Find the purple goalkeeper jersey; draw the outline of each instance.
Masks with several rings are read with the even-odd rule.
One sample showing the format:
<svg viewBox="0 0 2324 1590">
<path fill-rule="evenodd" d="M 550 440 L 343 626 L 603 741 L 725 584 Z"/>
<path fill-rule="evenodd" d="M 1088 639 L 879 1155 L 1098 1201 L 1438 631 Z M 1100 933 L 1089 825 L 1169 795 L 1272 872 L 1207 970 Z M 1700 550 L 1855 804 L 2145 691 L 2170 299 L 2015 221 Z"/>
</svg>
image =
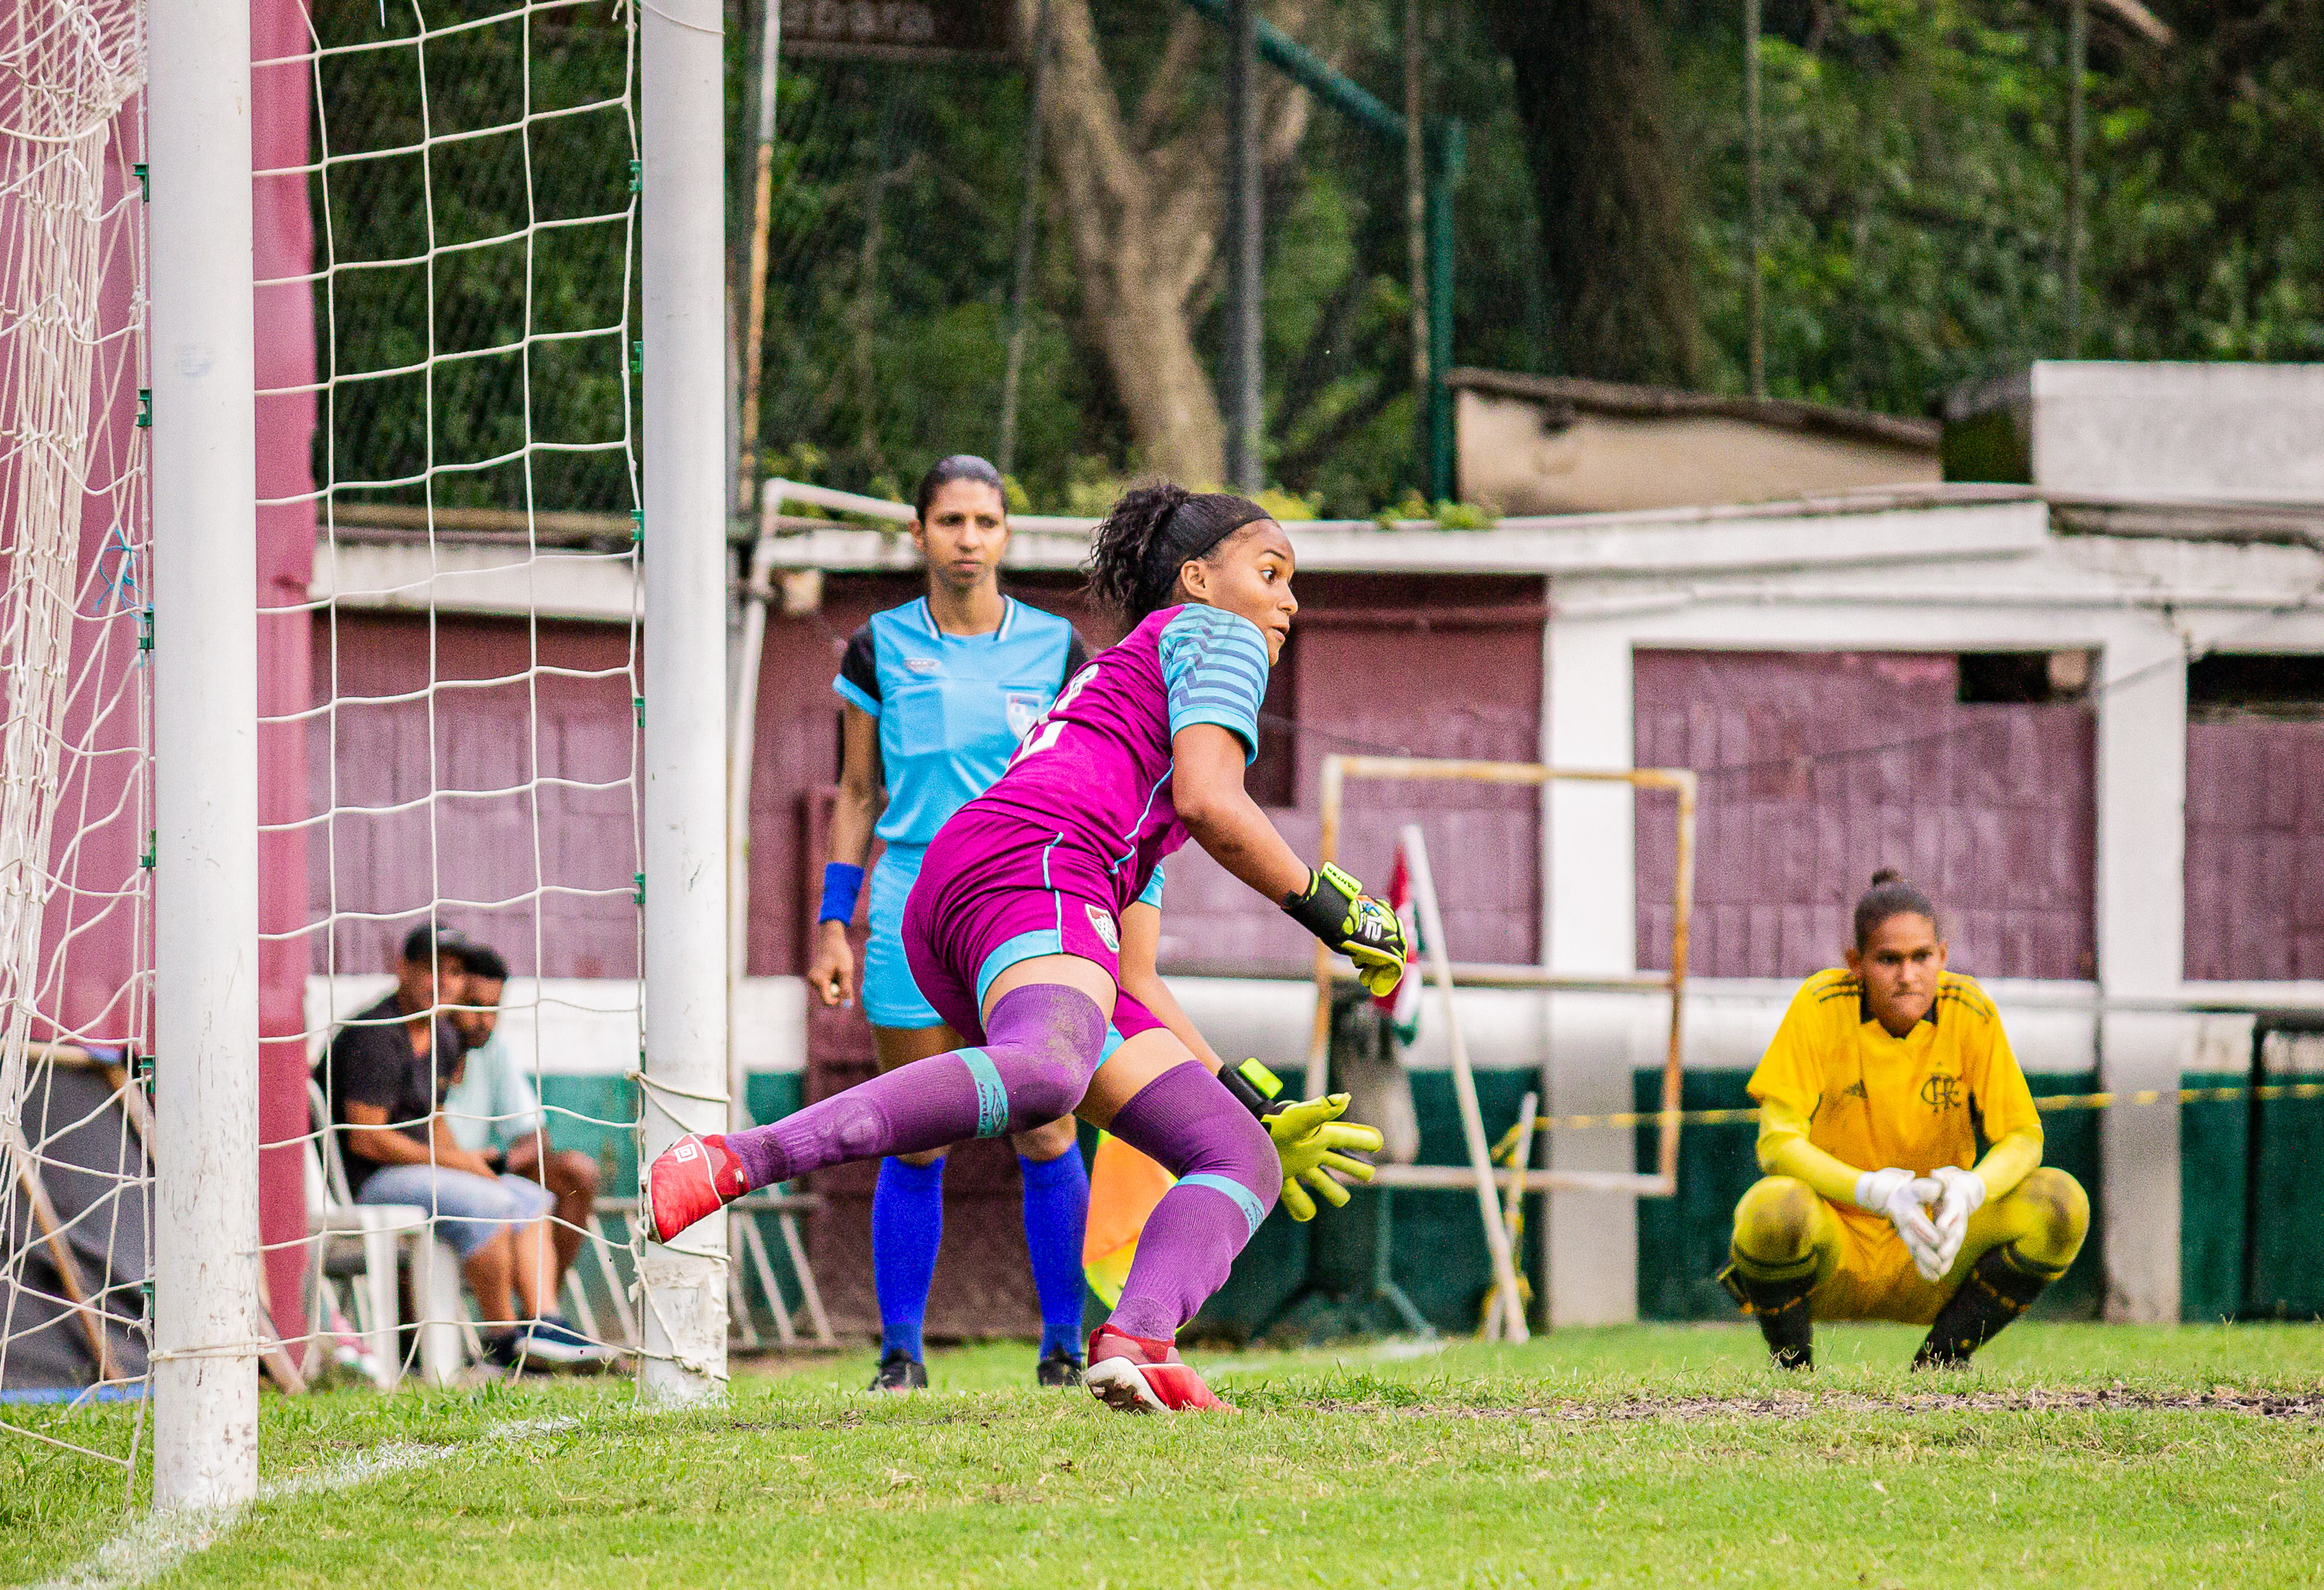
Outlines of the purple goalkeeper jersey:
<svg viewBox="0 0 2324 1590">
<path fill-rule="evenodd" d="M 1030 731 L 998 783 L 962 809 L 1014 815 L 1053 832 L 1101 862 L 1112 881 L 1117 913 L 1139 898 L 1159 863 L 1188 838 L 1172 798 L 1173 736 L 1192 723 L 1214 723 L 1243 740 L 1247 764 L 1258 753 L 1258 716 L 1270 666 L 1266 636 L 1252 621 L 1222 609 L 1189 604 L 1157 611 L 1074 676 Z"/>
</svg>

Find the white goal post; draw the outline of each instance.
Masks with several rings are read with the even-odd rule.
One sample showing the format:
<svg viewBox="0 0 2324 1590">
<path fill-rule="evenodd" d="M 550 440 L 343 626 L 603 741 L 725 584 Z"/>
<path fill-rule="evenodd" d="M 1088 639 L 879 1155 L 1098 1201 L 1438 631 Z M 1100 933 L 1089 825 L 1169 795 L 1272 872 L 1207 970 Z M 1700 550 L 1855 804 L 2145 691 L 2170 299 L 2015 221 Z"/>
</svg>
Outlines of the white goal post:
<svg viewBox="0 0 2324 1590">
<path fill-rule="evenodd" d="M 641 1106 L 641 1167 L 686 1132 L 720 1133 L 729 1126 L 726 802 L 727 606 L 724 177 L 723 11 L 715 0 L 658 0 L 640 14 L 642 235 L 645 647 L 643 799 L 646 1020 Z M 726 1377 L 727 1221 L 704 1220 L 674 1246 L 641 1245 L 643 1336 L 640 1392 L 651 1400 L 690 1402 L 722 1393 Z"/>
<path fill-rule="evenodd" d="M 152 0 L 148 6 L 151 313 L 153 505 L 156 1129 L 153 1347 L 154 1501 L 160 1506 L 236 1506 L 256 1494 L 259 1336 L 259 1108 L 256 473 L 250 22 L 247 6 Z"/>
<path fill-rule="evenodd" d="M 145 0 L 149 148 L 154 649 L 154 1059 L 157 1155 L 153 1222 L 153 1493 L 157 1506 L 234 1509 L 257 1494 L 258 1360 L 270 1345 L 262 1294 L 260 1206 L 258 467 L 254 372 L 252 36 L 247 10 L 187 0 Z M 641 1164 L 685 1130 L 719 1131 L 727 1122 L 725 772 L 729 550 L 724 413 L 722 14 L 715 0 L 663 0 L 635 14 L 643 224 L 640 228 L 644 664 L 641 702 L 644 1035 L 640 1064 Z M 717 1396 L 725 1384 L 729 1273 L 724 1222 L 706 1222 L 678 1247 L 637 1245 L 641 1290 L 641 1395 L 667 1402 Z"/>
</svg>

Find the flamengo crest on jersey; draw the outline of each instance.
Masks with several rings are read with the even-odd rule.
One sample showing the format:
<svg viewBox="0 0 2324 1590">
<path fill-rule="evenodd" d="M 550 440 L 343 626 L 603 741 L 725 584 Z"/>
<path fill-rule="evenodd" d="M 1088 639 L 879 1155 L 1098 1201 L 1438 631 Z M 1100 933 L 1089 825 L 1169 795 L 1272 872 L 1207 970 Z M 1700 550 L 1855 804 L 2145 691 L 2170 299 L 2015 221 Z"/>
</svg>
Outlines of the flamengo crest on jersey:
<svg viewBox="0 0 2324 1590">
<path fill-rule="evenodd" d="M 1138 899 L 1164 858 L 1185 841 L 1168 786 L 1173 769 L 1172 736 L 1193 723 L 1217 723 L 1243 740 L 1247 761 L 1257 755 L 1259 712 L 1270 667 L 1266 637 L 1252 621 L 1221 609 L 1192 604 L 1158 611 L 1074 676 L 1026 739 L 998 784 L 977 801 L 979 807 L 1023 818 L 1096 858 L 1113 878 L 1115 914 Z"/>
</svg>

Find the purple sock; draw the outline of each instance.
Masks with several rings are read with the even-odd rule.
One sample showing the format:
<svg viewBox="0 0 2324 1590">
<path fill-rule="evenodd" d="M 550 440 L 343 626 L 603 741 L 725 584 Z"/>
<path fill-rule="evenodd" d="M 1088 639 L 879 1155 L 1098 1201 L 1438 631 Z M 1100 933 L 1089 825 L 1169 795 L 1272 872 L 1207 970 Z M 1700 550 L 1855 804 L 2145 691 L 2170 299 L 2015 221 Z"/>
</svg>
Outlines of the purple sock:
<svg viewBox="0 0 2324 1590">
<path fill-rule="evenodd" d="M 1133 1337 L 1167 1342 L 1226 1281 L 1233 1261 L 1280 1195 L 1281 1164 L 1268 1132 L 1205 1067 L 1191 1061 L 1157 1076 L 1122 1107 L 1107 1130 L 1180 1177 L 1147 1218 L 1127 1282 L 1108 1323 Z"/>
<path fill-rule="evenodd" d="M 1014 989 L 998 1000 L 986 1022 L 987 1043 L 925 1059 L 879 1075 L 764 1126 L 726 1135 L 727 1144 L 740 1156 L 752 1188 L 762 1188 L 839 1163 L 940 1149 L 967 1139 L 1025 1131 L 1073 1113 L 1099 1062 L 1106 1030 L 1105 1016 L 1087 995 L 1066 986 L 1032 984 Z"/>
</svg>

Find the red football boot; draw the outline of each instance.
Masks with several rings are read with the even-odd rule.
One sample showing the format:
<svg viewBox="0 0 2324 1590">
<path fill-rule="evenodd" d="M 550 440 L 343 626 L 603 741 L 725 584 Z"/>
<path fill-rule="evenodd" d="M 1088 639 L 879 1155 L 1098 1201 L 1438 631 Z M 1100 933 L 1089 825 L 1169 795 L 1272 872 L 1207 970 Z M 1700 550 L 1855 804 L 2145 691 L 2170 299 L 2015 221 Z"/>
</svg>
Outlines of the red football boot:
<svg viewBox="0 0 2324 1590">
<path fill-rule="evenodd" d="M 1090 1337 L 1084 1381 L 1093 1393 L 1115 1411 L 1131 1412 L 1233 1410 L 1212 1392 L 1195 1371 L 1183 1362 L 1172 1343 L 1135 1337 L 1109 1325 L 1101 1326 Z"/>
<path fill-rule="evenodd" d="M 724 1135 L 687 1135 L 660 1154 L 651 1165 L 648 1180 L 649 1237 L 668 1244 L 687 1228 L 751 1190 L 741 1159 L 727 1145 Z"/>
</svg>

